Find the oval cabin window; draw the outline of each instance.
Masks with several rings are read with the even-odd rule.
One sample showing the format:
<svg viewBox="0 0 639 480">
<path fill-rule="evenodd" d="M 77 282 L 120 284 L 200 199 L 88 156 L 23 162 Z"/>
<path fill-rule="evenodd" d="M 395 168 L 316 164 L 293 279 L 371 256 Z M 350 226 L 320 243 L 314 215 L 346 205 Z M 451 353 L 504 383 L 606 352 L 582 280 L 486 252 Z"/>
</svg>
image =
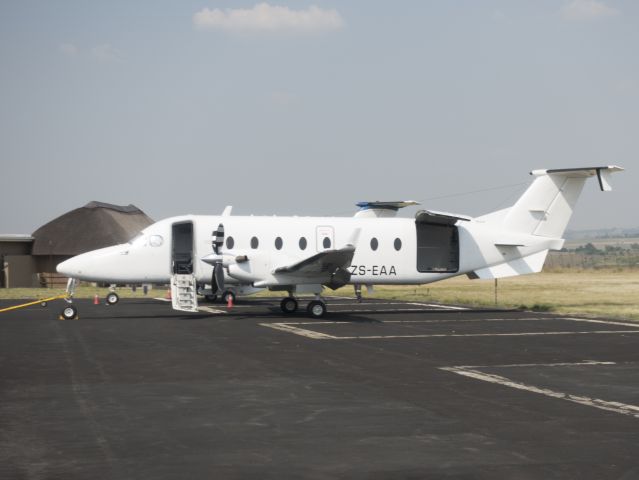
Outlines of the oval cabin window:
<svg viewBox="0 0 639 480">
<path fill-rule="evenodd" d="M 257 237 L 252 237 L 250 243 L 251 248 L 253 249 L 257 249 L 259 245 L 259 241 Z"/>
<path fill-rule="evenodd" d="M 234 241 L 233 237 L 229 236 L 226 240 L 226 245 L 227 249 L 232 249 L 234 246 Z"/>
<path fill-rule="evenodd" d="M 327 249 L 331 247 L 331 242 L 330 238 L 326 237 L 323 240 L 323 246 L 326 250 Z"/>
<path fill-rule="evenodd" d="M 283 241 L 281 237 L 277 237 L 275 240 L 275 248 L 278 250 L 282 249 L 283 243 Z"/>
<path fill-rule="evenodd" d="M 376 251 L 378 247 L 378 240 L 374 237 L 373 237 L 370 242 L 370 246 L 373 251 Z"/>
<path fill-rule="evenodd" d="M 301 250 L 305 250 L 307 246 L 307 241 L 305 237 L 301 237 L 299 240 L 299 247 Z"/>
<path fill-rule="evenodd" d="M 394 246 L 395 250 L 399 251 L 400 250 L 402 246 L 402 242 L 401 239 L 397 238 L 396 238 L 394 242 Z"/>
</svg>

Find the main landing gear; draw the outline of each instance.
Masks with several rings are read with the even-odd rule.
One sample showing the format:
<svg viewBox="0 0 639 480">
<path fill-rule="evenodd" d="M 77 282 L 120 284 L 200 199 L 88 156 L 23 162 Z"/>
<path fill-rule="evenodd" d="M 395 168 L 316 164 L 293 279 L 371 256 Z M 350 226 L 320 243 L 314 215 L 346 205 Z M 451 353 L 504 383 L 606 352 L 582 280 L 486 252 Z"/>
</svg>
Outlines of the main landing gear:
<svg viewBox="0 0 639 480">
<path fill-rule="evenodd" d="M 317 295 L 315 300 L 312 300 L 307 306 L 306 311 L 309 316 L 313 318 L 322 318 L 325 314 L 327 310 L 326 303 Z M 283 313 L 289 315 L 295 313 L 298 309 L 298 302 L 296 298 L 289 296 L 281 300 L 280 307 Z"/>
<path fill-rule="evenodd" d="M 280 304 L 281 309 L 283 313 L 287 314 L 291 314 L 296 312 L 298 308 L 298 303 L 297 301 L 294 297 L 290 296 L 283 299 Z"/>
<path fill-rule="evenodd" d="M 113 305 L 119 302 L 119 296 L 114 292 L 109 292 L 106 297 L 106 303 L 109 305 Z"/>
<path fill-rule="evenodd" d="M 321 300 L 314 300 L 308 303 L 307 309 L 307 313 L 313 318 L 320 318 L 324 316 L 327 310 L 325 302 Z"/>
</svg>

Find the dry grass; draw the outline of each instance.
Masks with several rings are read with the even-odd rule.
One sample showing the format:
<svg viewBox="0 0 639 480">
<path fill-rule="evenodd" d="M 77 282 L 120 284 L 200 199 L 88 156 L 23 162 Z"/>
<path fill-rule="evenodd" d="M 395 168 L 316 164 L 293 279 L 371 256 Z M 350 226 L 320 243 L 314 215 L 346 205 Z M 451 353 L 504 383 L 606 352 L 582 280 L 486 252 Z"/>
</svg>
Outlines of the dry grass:
<svg viewBox="0 0 639 480">
<path fill-rule="evenodd" d="M 28 300 L 45 298 L 63 294 L 66 288 L 11 288 L 9 289 L 0 289 L 0 299 Z M 75 298 L 93 298 L 96 294 L 103 300 L 108 292 L 108 288 L 103 288 L 83 285 L 76 289 Z M 137 292 L 132 292 L 131 288 L 118 288 L 116 291 L 121 298 L 145 298 L 142 288 L 137 288 Z M 149 291 L 147 297 L 163 297 L 167 290 L 163 288 L 156 288 Z"/>
<path fill-rule="evenodd" d="M 569 314 L 590 315 L 639 320 L 639 270 L 589 270 L 561 270 L 498 280 L 497 303 L 498 307 L 521 308 Z M 469 280 L 464 276 L 422 286 L 395 286 L 376 287 L 374 296 L 378 298 L 459 304 L 473 306 L 495 306 L 494 281 Z M 39 299 L 63 293 L 64 289 L 0 289 L 0 299 Z M 76 298 L 91 298 L 97 293 L 102 300 L 107 292 L 106 288 L 83 286 L 76 291 Z M 144 298 L 141 287 L 134 292 L 127 288 L 122 288 L 117 291 L 122 298 Z M 338 295 L 353 296 L 353 287 L 345 287 L 334 293 Z M 165 290 L 160 287 L 150 291 L 147 297 L 164 296 Z M 270 296 L 282 296 L 281 292 L 264 292 Z"/>
<path fill-rule="evenodd" d="M 502 279 L 498 281 L 497 296 L 498 307 L 520 308 L 544 311 L 551 311 L 563 314 L 582 314 L 639 320 L 639 270 L 611 271 L 583 270 L 585 271 L 565 271 L 542 273 Z M 495 306 L 495 290 L 494 281 L 470 280 L 465 277 L 457 277 L 448 280 L 417 287 L 376 287 L 376 297 L 394 299 L 448 303 L 475 306 Z"/>
</svg>

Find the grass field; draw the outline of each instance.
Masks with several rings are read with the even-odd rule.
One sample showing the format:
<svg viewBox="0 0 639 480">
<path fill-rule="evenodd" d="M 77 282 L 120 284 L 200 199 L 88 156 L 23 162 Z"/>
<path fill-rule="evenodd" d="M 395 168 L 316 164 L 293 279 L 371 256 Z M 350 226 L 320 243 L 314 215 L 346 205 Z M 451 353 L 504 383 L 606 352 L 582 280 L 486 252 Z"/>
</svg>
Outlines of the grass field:
<svg viewBox="0 0 639 480">
<path fill-rule="evenodd" d="M 530 310 L 551 311 L 563 314 L 589 315 L 639 320 L 639 270 L 611 271 L 586 270 L 542 273 L 502 279 L 498 281 L 497 292 L 497 305 L 501 307 L 521 308 Z M 376 296 L 383 298 L 440 302 L 476 306 L 495 306 L 495 281 L 470 280 L 465 277 L 457 277 L 447 280 L 418 287 L 376 287 Z"/>
<path fill-rule="evenodd" d="M 639 270 L 634 269 L 612 270 L 587 270 L 552 271 L 498 280 L 497 306 L 504 307 L 556 312 L 562 314 L 590 315 L 639 320 Z M 375 287 L 374 297 L 379 298 L 414 301 L 448 303 L 472 306 L 495 306 L 495 281 L 470 280 L 463 276 L 427 285 L 412 287 Z M 63 293 L 64 289 L 0 289 L 0 299 L 37 299 Z M 91 298 L 97 293 L 102 300 L 107 292 L 106 288 L 83 286 L 76 291 L 77 298 Z M 141 287 L 134 292 L 127 288 L 117 289 L 120 296 L 126 298 L 144 298 Z M 353 287 L 345 287 L 336 291 L 336 295 L 353 296 Z M 157 288 L 149 292 L 148 297 L 164 296 L 166 290 Z M 281 296 L 280 292 L 264 293 L 270 296 Z M 367 292 L 363 289 L 364 298 Z"/>
</svg>

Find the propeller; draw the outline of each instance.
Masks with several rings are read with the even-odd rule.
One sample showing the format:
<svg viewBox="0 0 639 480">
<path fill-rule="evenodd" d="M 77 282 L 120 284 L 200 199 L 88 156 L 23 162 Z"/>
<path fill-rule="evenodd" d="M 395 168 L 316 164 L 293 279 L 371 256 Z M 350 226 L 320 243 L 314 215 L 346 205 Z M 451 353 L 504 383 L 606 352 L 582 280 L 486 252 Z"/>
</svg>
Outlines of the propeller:
<svg viewBox="0 0 639 480">
<path fill-rule="evenodd" d="M 219 291 L 224 291 L 224 277 L 223 262 L 221 254 L 221 249 L 224 243 L 224 228 L 223 224 L 219 224 L 216 230 L 212 232 L 213 237 L 212 246 L 213 252 L 219 257 L 213 264 L 213 269 L 211 283 L 211 289 L 214 294 Z"/>
</svg>

